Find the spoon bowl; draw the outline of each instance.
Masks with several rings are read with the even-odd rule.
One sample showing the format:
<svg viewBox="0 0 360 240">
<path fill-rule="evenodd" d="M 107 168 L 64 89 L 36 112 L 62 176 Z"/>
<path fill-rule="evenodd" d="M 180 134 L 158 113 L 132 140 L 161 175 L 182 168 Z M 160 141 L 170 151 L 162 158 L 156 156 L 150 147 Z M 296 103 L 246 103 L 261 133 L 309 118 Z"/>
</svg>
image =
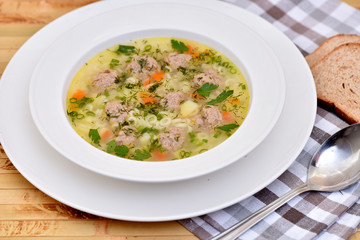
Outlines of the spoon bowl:
<svg viewBox="0 0 360 240">
<path fill-rule="evenodd" d="M 310 163 L 308 173 L 308 183 L 311 190 L 324 191 L 335 191 L 340 190 L 358 181 L 360 177 L 360 124 L 354 124 L 339 131 L 326 140 L 314 155 Z"/>
<path fill-rule="evenodd" d="M 346 188 L 355 183 L 360 179 L 360 122 L 349 126 L 340 130 L 331 136 L 326 140 L 323 143 L 311 159 L 308 169 L 308 174 L 306 182 L 287 193 L 268 205 L 257 211 L 240 222 L 234 225 L 225 231 L 214 237 L 212 240 L 225 239 L 231 240 L 235 239 L 278 208 L 299 194 L 308 191 L 337 191 Z"/>
</svg>

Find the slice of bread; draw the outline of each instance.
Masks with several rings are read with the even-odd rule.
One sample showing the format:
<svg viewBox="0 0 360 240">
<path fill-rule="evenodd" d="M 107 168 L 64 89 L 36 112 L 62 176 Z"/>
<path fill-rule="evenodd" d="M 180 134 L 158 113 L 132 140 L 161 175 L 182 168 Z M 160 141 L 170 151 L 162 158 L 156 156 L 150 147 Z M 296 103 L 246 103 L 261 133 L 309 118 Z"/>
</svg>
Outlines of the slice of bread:
<svg viewBox="0 0 360 240">
<path fill-rule="evenodd" d="M 314 66 L 317 63 L 334 49 L 339 46 L 346 43 L 360 43 L 360 37 L 359 35 L 349 34 L 338 34 L 327 39 L 312 53 L 308 55 L 305 57 L 310 67 Z"/>
<path fill-rule="evenodd" d="M 314 65 L 311 69 L 315 81 L 319 103 L 325 105 L 325 107 L 331 108 L 346 121 L 350 123 L 360 122 L 360 43 L 347 43 L 337 47 L 333 50 L 320 61 Z"/>
</svg>

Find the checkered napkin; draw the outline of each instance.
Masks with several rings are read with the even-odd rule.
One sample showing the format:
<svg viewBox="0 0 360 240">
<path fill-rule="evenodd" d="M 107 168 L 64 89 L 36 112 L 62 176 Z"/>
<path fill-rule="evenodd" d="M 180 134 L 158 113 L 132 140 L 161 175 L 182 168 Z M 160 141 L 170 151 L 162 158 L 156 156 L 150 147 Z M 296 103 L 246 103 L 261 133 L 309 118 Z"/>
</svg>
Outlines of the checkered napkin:
<svg viewBox="0 0 360 240">
<path fill-rule="evenodd" d="M 360 182 L 346 189 L 334 193 L 314 192 L 308 192 L 296 197 L 270 215 L 241 236 L 241 239 L 262 239 L 266 240 L 277 239 L 319 239 L 323 240 L 340 239 L 346 239 L 359 227 L 360 219 Z M 339 33 L 349 33 L 360 34 L 360 12 L 345 3 L 335 0 L 252 0 L 225 0 L 228 2 L 248 10 L 264 18 L 286 34 L 298 47 L 304 55 L 314 51 L 323 40 Z M 209 239 L 233 225 L 252 213 L 270 203 L 285 193 L 306 181 L 308 164 L 312 156 L 324 140 L 340 129 L 348 125 L 333 114 L 321 108 L 318 108 L 314 128 L 303 150 L 294 163 L 276 180 L 258 193 L 232 206 L 206 215 L 179 221 L 183 225 L 201 239 Z"/>
</svg>

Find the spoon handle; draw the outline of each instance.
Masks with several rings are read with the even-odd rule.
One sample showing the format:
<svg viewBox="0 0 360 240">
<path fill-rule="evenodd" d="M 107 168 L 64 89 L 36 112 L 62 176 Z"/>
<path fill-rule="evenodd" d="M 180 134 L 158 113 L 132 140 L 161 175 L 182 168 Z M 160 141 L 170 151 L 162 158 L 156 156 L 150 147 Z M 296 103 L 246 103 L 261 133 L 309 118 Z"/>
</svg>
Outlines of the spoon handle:
<svg viewBox="0 0 360 240">
<path fill-rule="evenodd" d="M 233 240 L 235 239 L 246 231 L 264 218 L 284 204 L 299 194 L 310 190 L 309 184 L 305 183 L 299 186 L 280 197 L 268 205 L 260 209 L 246 218 L 231 227 L 225 231 L 211 239 L 213 240 Z"/>
</svg>

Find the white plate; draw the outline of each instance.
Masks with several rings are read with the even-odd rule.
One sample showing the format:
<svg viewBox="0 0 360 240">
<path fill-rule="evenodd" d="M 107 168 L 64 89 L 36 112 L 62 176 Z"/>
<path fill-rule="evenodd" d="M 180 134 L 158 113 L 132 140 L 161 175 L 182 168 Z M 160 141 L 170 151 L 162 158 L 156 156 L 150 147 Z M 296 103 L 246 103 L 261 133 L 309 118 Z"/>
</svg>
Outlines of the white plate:
<svg viewBox="0 0 360 240">
<path fill-rule="evenodd" d="M 0 109 L 3 114 L 0 120 L 0 140 L 5 150 L 15 167 L 35 186 L 52 197 L 74 208 L 98 215 L 117 219 L 139 221 L 159 221 L 180 219 L 208 213 L 231 205 L 259 191 L 273 181 L 290 166 L 304 146 L 311 132 L 314 123 L 316 111 L 316 93 L 311 73 L 304 58 L 291 41 L 272 25 L 259 17 L 233 5 L 215 1 L 199 0 L 182 2 L 210 9 L 215 9 L 236 18 L 240 21 L 244 20 L 267 41 L 279 59 L 284 71 L 286 82 L 286 99 L 280 118 L 269 135 L 255 150 L 239 161 L 219 171 L 189 180 L 167 183 L 139 183 L 120 180 L 93 173 L 69 161 L 52 148 L 42 137 L 32 121 L 27 102 L 29 81 L 34 68 L 41 55 L 49 45 L 71 27 L 97 13 L 98 9 L 96 4 L 75 11 L 52 23 L 32 37 L 15 55 L 7 67 L 0 82 Z M 235 31 L 237 26 L 231 26 Z M 245 163 L 248 167 L 244 168 Z"/>
<path fill-rule="evenodd" d="M 123 0 L 97 4 L 97 13 L 69 29 L 58 39 L 49 46 L 37 64 L 30 82 L 29 95 L 30 109 L 35 123 L 46 140 L 57 150 L 67 158 L 88 169 L 104 175 L 127 180 L 153 182 L 182 180 L 203 175 L 224 167 L 240 159 L 252 150 L 265 138 L 277 121 L 283 106 L 285 95 L 285 85 L 283 73 L 278 60 L 271 49 L 261 37 L 244 23 L 230 16 L 224 15 L 222 11 L 204 8 L 178 1 L 152 1 L 139 5 L 139 1 L 128 3 Z M 105 49 L 120 43 L 126 43 L 131 40 L 157 36 L 168 36 L 194 40 L 213 47 L 228 56 L 239 68 L 244 75 L 249 87 L 250 95 L 250 108 L 245 120 L 235 133 L 223 143 L 201 154 L 177 161 L 150 162 L 131 161 L 104 152 L 94 147 L 80 137 L 74 130 L 70 124 L 66 114 L 66 98 L 68 87 L 73 77 L 80 68 L 92 57 Z M 154 14 L 148 9 L 154 9 L 162 14 Z M 234 34 L 234 28 L 225 26 L 236 26 L 238 34 Z M 108 24 L 116 20 L 118 24 Z M 187 17 L 182 16 L 186 11 Z"/>
</svg>

